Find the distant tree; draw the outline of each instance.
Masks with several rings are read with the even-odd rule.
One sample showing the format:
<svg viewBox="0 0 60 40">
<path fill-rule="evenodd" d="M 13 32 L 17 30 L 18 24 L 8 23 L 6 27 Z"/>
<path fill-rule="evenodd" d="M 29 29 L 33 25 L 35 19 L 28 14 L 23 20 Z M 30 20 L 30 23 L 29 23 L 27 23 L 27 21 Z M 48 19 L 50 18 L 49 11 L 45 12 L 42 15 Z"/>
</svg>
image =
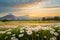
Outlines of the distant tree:
<svg viewBox="0 0 60 40">
<path fill-rule="evenodd" d="M 50 21 L 51 21 L 55 18 L 48 18 L 45 20 Z"/>
<path fill-rule="evenodd" d="M 42 19 L 42 21 L 45 21 L 46 20 L 44 16 Z"/>
<path fill-rule="evenodd" d="M 5 19 L 1 21 L 4 22 L 10 21 L 6 19 Z"/>
<path fill-rule="evenodd" d="M 54 20 L 57 20 L 55 21 L 60 20 L 60 18 L 58 17 L 54 17 Z"/>
</svg>

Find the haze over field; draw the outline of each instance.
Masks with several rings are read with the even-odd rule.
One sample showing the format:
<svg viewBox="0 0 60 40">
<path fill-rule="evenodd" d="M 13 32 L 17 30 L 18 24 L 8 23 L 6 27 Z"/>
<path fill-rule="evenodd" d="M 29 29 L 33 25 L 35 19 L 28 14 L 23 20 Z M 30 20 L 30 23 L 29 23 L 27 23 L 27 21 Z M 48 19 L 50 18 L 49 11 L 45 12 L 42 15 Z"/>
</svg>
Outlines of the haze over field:
<svg viewBox="0 0 60 40">
<path fill-rule="evenodd" d="M 6 15 L 10 13 L 11 13 L 17 16 L 27 15 L 30 16 L 39 17 L 52 16 L 60 16 L 60 0 L 0 0 L 0 15 L 1 17 Z"/>
</svg>

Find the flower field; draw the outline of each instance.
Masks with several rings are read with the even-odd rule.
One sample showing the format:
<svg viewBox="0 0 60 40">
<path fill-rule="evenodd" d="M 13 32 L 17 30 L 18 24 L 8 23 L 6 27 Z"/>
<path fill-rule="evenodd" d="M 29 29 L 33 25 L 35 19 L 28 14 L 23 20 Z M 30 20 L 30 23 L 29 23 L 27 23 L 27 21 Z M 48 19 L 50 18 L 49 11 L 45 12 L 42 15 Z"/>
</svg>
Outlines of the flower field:
<svg viewBox="0 0 60 40">
<path fill-rule="evenodd" d="M 48 25 L 42 26 L 43 25 L 38 25 L 33 27 L 31 26 L 24 26 L 20 27 L 20 26 L 16 28 L 1 29 L 0 27 L 1 30 L 0 31 L 0 40 L 60 40 L 60 25 L 50 25 L 46 26 Z"/>
</svg>

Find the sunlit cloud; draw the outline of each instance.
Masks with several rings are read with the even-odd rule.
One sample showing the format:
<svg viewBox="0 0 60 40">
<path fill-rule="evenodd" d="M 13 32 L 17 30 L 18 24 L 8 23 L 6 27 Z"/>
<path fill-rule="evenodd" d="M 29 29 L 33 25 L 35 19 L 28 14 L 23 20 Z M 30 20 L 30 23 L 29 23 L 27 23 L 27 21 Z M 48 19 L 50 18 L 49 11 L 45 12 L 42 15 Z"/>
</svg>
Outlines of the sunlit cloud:
<svg viewBox="0 0 60 40">
<path fill-rule="evenodd" d="M 26 5 L 24 6 L 31 4 L 29 5 L 34 5 L 35 3 L 47 1 L 48 0 L 0 0 L 0 13 L 5 12 L 9 12 L 10 11 L 11 13 L 11 10 L 13 11 L 17 10 L 14 8 L 12 9 L 12 6 L 18 6 L 21 7 L 22 5 Z M 19 6 L 19 5 L 20 5 L 21 6 Z M 19 7 L 17 7 L 17 8 L 18 8 Z"/>
<path fill-rule="evenodd" d="M 31 14 L 36 16 L 36 14 L 41 16 L 43 13 L 43 15 L 46 14 L 47 15 L 48 14 L 52 15 L 50 14 L 55 14 L 55 16 L 57 12 L 60 16 L 60 0 L 26 0 L 28 1 L 24 0 L 15 0 L 11 1 L 13 0 L 9 1 L 10 0 L 3 2 L 4 1 L 0 1 L 0 5 L 1 3 L 0 8 L 0 14 L 3 15 L 5 14 L 3 13 L 7 14 L 5 13 L 9 14 L 7 13 L 13 13 L 15 16 L 17 13 L 17 16 L 22 15 L 30 15 L 31 17 Z M 7 5 L 7 3 L 8 3 L 8 4 Z"/>
</svg>

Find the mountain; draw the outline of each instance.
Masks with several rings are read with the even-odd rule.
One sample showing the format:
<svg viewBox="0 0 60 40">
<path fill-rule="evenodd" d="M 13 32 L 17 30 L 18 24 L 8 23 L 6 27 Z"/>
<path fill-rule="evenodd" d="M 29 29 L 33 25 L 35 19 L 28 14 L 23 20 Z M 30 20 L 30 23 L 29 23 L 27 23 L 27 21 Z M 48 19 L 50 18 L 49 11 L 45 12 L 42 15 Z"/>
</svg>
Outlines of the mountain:
<svg viewBox="0 0 60 40">
<path fill-rule="evenodd" d="M 22 16 L 18 16 L 18 17 L 12 14 L 8 14 L 8 15 L 1 17 L 0 20 L 38 20 L 41 19 L 37 17 L 33 17 L 31 18 L 30 16 L 26 15 Z"/>
<path fill-rule="evenodd" d="M 8 15 L 1 17 L 0 20 L 29 20 L 29 16 L 25 15 L 26 16 L 18 16 L 18 17 L 12 14 L 8 14 Z"/>
<path fill-rule="evenodd" d="M 0 18 L 0 20 L 17 20 L 17 17 L 16 16 L 12 14 L 9 14 L 5 16 Z"/>
<path fill-rule="evenodd" d="M 48 20 L 46 19 L 51 20 L 59 19 L 60 21 L 60 16 L 50 17 L 52 16 L 44 17 L 34 17 L 26 15 L 22 16 L 18 16 L 18 17 L 12 14 L 8 14 L 8 15 L 1 17 L 0 20 L 41 20 L 45 19 Z"/>
<path fill-rule="evenodd" d="M 25 15 L 26 16 L 20 16 L 19 15 L 18 20 L 29 20 L 30 19 L 29 16 Z"/>
</svg>

